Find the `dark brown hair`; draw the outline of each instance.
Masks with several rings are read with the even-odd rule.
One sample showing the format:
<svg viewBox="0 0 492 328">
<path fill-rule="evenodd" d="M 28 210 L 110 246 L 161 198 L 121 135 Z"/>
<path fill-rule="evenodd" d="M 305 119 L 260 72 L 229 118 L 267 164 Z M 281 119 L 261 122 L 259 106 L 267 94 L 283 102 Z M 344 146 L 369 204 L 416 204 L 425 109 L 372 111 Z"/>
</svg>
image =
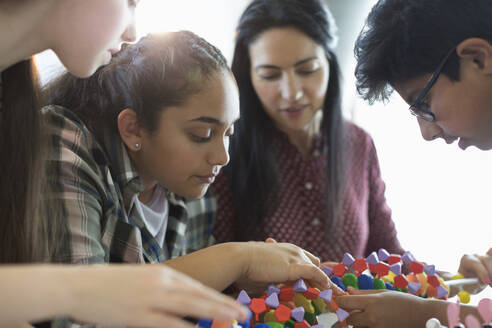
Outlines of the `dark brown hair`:
<svg viewBox="0 0 492 328">
<path fill-rule="evenodd" d="M 49 239 L 55 241 L 56 224 L 50 224 L 51 216 L 55 211 L 43 196 L 47 194 L 47 184 L 45 170 L 46 165 L 47 143 L 43 132 L 40 111 L 40 103 L 38 73 L 33 58 L 18 63 L 2 72 L 2 108 L 0 114 L 0 128 L 1 132 L 0 145 L 0 170 L 2 177 L 0 184 L 0 263 L 17 263 L 38 262 L 48 259 L 55 243 L 48 243 Z"/>
<path fill-rule="evenodd" d="M 475 37 L 484 39 L 492 43 L 492 3 L 488 0 L 380 0 L 375 4 L 367 18 L 365 25 L 355 44 L 354 52 L 357 60 L 355 72 L 357 89 L 359 94 L 370 103 L 388 100 L 393 91 L 393 85 L 403 83 L 426 74 L 432 74 L 446 54 L 464 40 Z M 460 81 L 460 59 L 455 51 L 447 61 L 441 72 L 452 81 Z"/>
<path fill-rule="evenodd" d="M 90 78 L 80 79 L 68 73 L 63 75 L 48 85 L 46 91 L 50 103 L 68 108 L 79 116 L 94 134 L 98 135 L 110 129 L 117 134 L 117 115 L 126 108 L 131 108 L 136 112 L 140 124 L 151 133 L 157 128 L 158 116 L 163 108 L 182 104 L 191 96 L 204 88 L 207 80 L 214 73 L 224 70 L 229 71 L 226 61 L 220 50 L 198 36 L 188 31 L 154 34 L 143 38 L 135 44 L 125 46 L 113 59 L 109 65 L 101 68 Z"/>
</svg>

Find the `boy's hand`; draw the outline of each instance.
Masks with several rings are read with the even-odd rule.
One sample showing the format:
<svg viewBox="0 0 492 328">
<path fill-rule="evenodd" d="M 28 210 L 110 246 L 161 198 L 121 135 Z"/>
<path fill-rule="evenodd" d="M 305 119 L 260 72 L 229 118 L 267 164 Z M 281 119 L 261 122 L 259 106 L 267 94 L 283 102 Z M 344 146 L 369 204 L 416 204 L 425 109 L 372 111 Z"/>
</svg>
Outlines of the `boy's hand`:
<svg viewBox="0 0 492 328">
<path fill-rule="evenodd" d="M 460 263 L 459 271 L 464 277 L 468 278 L 477 277 L 481 280 L 482 284 L 477 284 L 464 286 L 464 289 L 473 294 L 477 294 L 482 290 L 488 285 L 492 287 L 492 247 L 487 253 L 487 255 L 471 255 L 467 254 L 462 257 Z"/>
<path fill-rule="evenodd" d="M 350 313 L 346 323 L 355 327 L 384 328 L 397 327 L 401 328 L 423 326 L 425 325 L 425 318 L 419 318 L 418 313 L 418 308 L 422 306 L 422 300 L 418 297 L 409 294 L 398 292 L 382 290 L 356 290 L 350 287 L 348 290 L 351 295 L 345 296 L 340 296 L 335 299 L 336 304 Z"/>
</svg>

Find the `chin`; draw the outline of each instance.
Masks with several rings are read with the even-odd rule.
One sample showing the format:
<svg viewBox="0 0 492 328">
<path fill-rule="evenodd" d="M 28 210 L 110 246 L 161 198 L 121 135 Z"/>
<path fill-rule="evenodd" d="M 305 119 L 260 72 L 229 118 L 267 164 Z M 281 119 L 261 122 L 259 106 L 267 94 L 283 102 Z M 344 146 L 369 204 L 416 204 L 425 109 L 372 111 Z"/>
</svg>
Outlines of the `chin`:
<svg viewBox="0 0 492 328">
<path fill-rule="evenodd" d="M 98 68 L 106 64 L 101 55 L 96 57 L 92 57 L 92 60 L 87 59 L 85 60 L 78 59 L 70 60 L 65 60 L 59 57 L 62 63 L 70 73 L 74 75 L 79 78 L 88 78 L 96 72 Z"/>
<path fill-rule="evenodd" d="M 189 190 L 185 191 L 182 193 L 180 193 L 180 195 L 188 199 L 198 199 L 203 197 L 206 193 L 208 189 L 209 188 L 199 188 L 201 189 Z"/>
</svg>

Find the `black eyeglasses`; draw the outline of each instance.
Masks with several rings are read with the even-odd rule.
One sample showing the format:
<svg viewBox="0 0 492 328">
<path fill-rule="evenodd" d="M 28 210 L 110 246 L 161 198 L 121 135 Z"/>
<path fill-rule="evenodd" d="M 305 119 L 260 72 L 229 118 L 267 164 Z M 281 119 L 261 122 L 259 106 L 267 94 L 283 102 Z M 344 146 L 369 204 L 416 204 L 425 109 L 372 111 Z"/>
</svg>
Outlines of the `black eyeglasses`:
<svg viewBox="0 0 492 328">
<path fill-rule="evenodd" d="M 435 116 L 430 110 L 428 104 L 422 101 L 426 96 L 429 91 L 437 80 L 441 72 L 450 56 L 454 53 L 456 48 L 454 47 L 449 51 L 440 63 L 438 67 L 433 74 L 426 86 L 419 95 L 413 103 L 409 108 L 411 114 L 426 121 L 431 122 L 435 122 Z"/>
</svg>

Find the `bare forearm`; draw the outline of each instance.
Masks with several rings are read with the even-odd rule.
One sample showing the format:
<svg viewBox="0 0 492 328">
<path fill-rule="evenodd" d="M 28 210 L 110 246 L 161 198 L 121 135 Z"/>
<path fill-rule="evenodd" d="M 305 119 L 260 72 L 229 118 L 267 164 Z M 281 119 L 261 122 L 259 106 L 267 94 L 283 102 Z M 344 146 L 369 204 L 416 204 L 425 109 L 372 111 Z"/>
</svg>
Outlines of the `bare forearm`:
<svg viewBox="0 0 492 328">
<path fill-rule="evenodd" d="M 56 266 L 33 265 L 25 266 L 5 266 L 0 269 L 0 288 L 2 295 L 0 299 L 0 325 L 13 325 L 47 319 L 62 315 L 67 314 L 69 305 L 69 292 L 67 286 L 64 285 L 66 269 Z"/>
<path fill-rule="evenodd" d="M 447 318 L 447 308 L 450 303 L 445 301 L 437 300 L 434 299 L 430 300 L 423 300 L 419 310 L 420 314 L 416 313 L 416 317 L 419 317 L 418 325 L 423 328 L 428 319 L 433 318 L 437 318 L 441 323 L 445 325 L 449 325 Z M 480 315 L 476 307 L 472 306 L 465 305 L 461 305 L 460 310 L 460 321 L 464 322 L 467 315 L 472 315 L 480 319 Z"/>
<path fill-rule="evenodd" d="M 165 262 L 166 265 L 187 275 L 217 290 L 221 291 L 240 278 L 244 274 L 245 252 L 244 247 L 240 247 L 243 243 L 227 243 L 220 244 L 171 260 Z"/>
</svg>

